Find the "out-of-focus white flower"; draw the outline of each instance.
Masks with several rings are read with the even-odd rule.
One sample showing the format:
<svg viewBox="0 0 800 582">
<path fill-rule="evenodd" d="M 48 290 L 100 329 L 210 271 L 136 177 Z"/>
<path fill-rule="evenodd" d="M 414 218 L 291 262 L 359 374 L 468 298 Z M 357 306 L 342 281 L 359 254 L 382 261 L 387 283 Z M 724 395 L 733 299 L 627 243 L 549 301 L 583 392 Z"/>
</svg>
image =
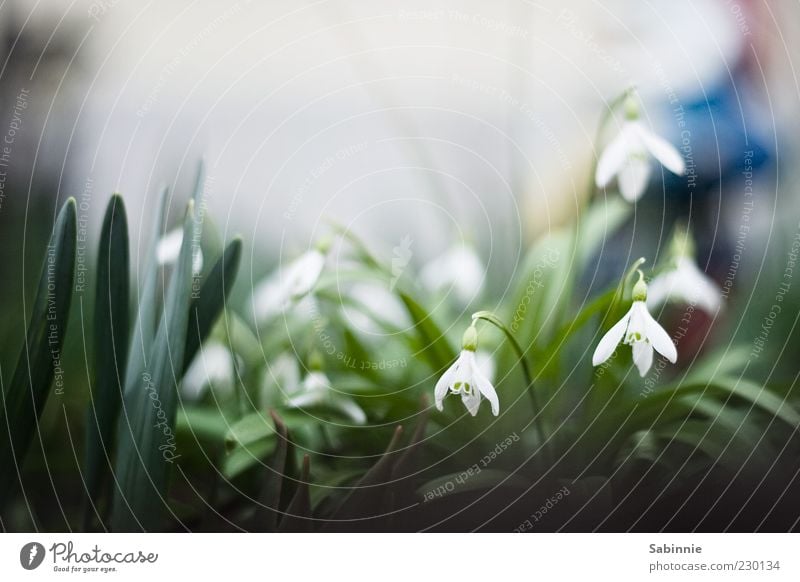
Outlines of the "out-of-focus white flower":
<svg viewBox="0 0 800 582">
<path fill-rule="evenodd" d="M 298 393 L 301 387 L 299 366 L 295 357 L 288 353 L 283 353 L 270 363 L 265 371 L 260 391 L 260 403 L 263 408 L 274 406 L 279 401 L 283 401 L 289 396 Z"/>
<path fill-rule="evenodd" d="M 434 395 L 435 405 L 439 411 L 443 411 L 443 401 L 448 393 L 452 394 L 461 395 L 462 402 L 472 416 L 477 415 L 482 396 L 489 400 L 492 412 L 496 417 L 499 413 L 499 400 L 493 385 L 480 369 L 476 358 L 477 340 L 477 329 L 471 325 L 466 331 L 462 340 L 462 350 L 457 360 L 443 375 L 435 386 Z"/>
<path fill-rule="evenodd" d="M 175 228 L 161 237 L 156 247 L 156 258 L 159 265 L 164 266 L 173 264 L 177 261 L 179 256 L 183 238 L 183 228 Z M 197 244 L 193 254 L 193 273 L 196 275 L 202 271 L 203 263 L 203 256 L 201 248 Z"/>
<path fill-rule="evenodd" d="M 640 271 L 640 279 L 633 288 L 633 302 L 628 312 L 601 339 L 594 353 L 592 362 L 594 366 L 598 366 L 609 359 L 620 342 L 631 346 L 633 360 L 639 371 L 641 377 L 645 376 L 652 365 L 654 349 L 672 363 L 677 362 L 677 351 L 675 345 L 668 334 L 650 314 L 646 306 L 647 288 Z"/>
<path fill-rule="evenodd" d="M 465 245 L 459 245 L 447 251 L 424 266 L 420 274 L 420 279 L 422 283 L 430 292 L 437 293 L 444 291 L 452 294 L 460 304 L 467 305 L 479 294 L 484 280 L 485 270 L 481 260 L 473 249 Z"/>
<path fill-rule="evenodd" d="M 722 306 L 722 294 L 715 282 L 699 269 L 695 261 L 695 243 L 688 226 L 679 224 L 676 227 L 669 246 L 669 265 L 661 274 L 657 275 L 649 285 L 647 303 L 649 308 L 654 309 L 666 301 L 681 302 L 697 306 L 711 314 L 715 314 Z"/>
<path fill-rule="evenodd" d="M 197 355 L 188 368 L 181 383 L 181 393 L 187 400 L 198 400 L 209 386 L 224 394 L 229 393 L 233 390 L 235 369 L 234 368 L 234 357 L 226 346 L 216 341 L 209 341 L 203 345 Z"/>
<path fill-rule="evenodd" d="M 395 294 L 391 292 L 383 285 L 368 283 L 355 284 L 346 294 L 356 305 L 345 304 L 342 308 L 346 318 L 350 321 L 357 330 L 373 335 L 381 335 L 384 331 L 379 322 L 385 323 L 396 329 L 403 329 L 409 327 L 411 323 L 405 307 Z"/>
<path fill-rule="evenodd" d="M 311 370 L 302 381 L 300 389 L 297 393 L 287 399 L 287 406 L 301 409 L 321 405 L 326 405 L 337 410 L 355 424 L 364 424 L 367 420 L 366 414 L 357 403 L 348 397 L 333 390 L 329 379 L 325 373 L 320 370 Z"/>
<path fill-rule="evenodd" d="M 687 257 L 681 257 L 676 259 L 674 268 L 655 277 L 648 287 L 647 305 L 652 309 L 668 301 L 676 301 L 698 306 L 710 314 L 714 314 L 722 305 L 722 294 L 714 281 L 701 271 L 692 259 Z"/>
<path fill-rule="evenodd" d="M 684 161 L 677 149 L 668 142 L 645 127 L 639 119 L 638 97 L 632 93 L 625 99 L 625 108 L 626 118 L 619 133 L 606 147 L 599 159 L 595 175 L 595 182 L 600 189 L 604 187 L 617 175 L 620 191 L 626 200 L 633 202 L 640 198 L 648 184 L 651 172 L 651 155 L 672 172 L 681 176 L 685 171 Z"/>
<path fill-rule="evenodd" d="M 253 307 L 257 321 L 262 322 L 282 313 L 292 304 L 310 293 L 320 277 L 324 266 L 326 250 L 318 247 L 308 251 L 284 268 L 280 268 L 258 285 L 253 294 Z"/>
</svg>

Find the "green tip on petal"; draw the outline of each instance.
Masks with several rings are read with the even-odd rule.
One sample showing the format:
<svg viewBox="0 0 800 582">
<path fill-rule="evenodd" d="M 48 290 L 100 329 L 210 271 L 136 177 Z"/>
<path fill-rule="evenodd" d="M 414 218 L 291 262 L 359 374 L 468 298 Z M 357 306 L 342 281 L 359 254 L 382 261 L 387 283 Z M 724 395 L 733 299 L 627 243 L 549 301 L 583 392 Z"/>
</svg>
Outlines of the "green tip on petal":
<svg viewBox="0 0 800 582">
<path fill-rule="evenodd" d="M 478 343 L 478 336 L 476 327 L 474 325 L 470 325 L 464 333 L 462 340 L 462 350 L 476 351 Z"/>
</svg>

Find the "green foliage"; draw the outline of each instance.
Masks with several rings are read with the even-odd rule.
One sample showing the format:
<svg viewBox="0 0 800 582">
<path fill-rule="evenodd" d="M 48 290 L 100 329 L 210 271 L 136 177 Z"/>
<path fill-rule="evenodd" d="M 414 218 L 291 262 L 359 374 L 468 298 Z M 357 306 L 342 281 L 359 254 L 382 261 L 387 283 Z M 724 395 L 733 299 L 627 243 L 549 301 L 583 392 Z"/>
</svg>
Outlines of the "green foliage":
<svg viewBox="0 0 800 582">
<path fill-rule="evenodd" d="M 84 528 L 88 528 L 92 514 L 98 511 L 92 501 L 100 497 L 100 490 L 111 468 L 111 456 L 114 446 L 114 434 L 121 404 L 130 333 L 129 324 L 129 263 L 128 230 L 125 206 L 121 196 L 115 194 L 109 202 L 103 222 L 97 262 L 97 276 L 94 321 L 94 371 L 93 394 L 87 421 L 86 442 L 85 480 L 88 499 L 85 509 Z"/>
<path fill-rule="evenodd" d="M 70 197 L 59 212 L 47 249 L 25 338 L 12 379 L 2 388 L 3 406 L 0 415 L 0 426 L 8 438 L 2 439 L 0 447 L 0 509 L 8 502 L 18 480 L 25 456 L 34 439 L 38 421 L 50 392 L 56 369 L 61 367 L 61 352 L 66 332 L 68 314 L 72 296 L 76 243 L 76 201 Z"/>
</svg>

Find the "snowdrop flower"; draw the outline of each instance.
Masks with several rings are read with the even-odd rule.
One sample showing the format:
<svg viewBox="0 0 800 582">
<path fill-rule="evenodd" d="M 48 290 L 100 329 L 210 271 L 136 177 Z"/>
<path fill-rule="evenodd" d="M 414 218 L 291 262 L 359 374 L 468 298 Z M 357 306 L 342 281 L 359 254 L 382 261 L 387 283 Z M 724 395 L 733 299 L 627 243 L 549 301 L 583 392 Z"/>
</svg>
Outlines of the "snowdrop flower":
<svg viewBox="0 0 800 582">
<path fill-rule="evenodd" d="M 215 388 L 226 394 L 233 390 L 234 370 L 234 357 L 226 346 L 216 341 L 209 341 L 203 346 L 185 373 L 181 385 L 181 394 L 189 400 L 197 400 L 202 396 L 208 386 Z"/>
<path fill-rule="evenodd" d="M 259 404 L 264 408 L 274 407 L 277 401 L 281 399 L 281 395 L 293 395 L 299 392 L 301 385 L 300 370 L 296 359 L 291 353 L 283 353 L 272 362 L 264 372 L 259 393 Z"/>
<path fill-rule="evenodd" d="M 684 228 L 678 228 L 673 236 L 672 243 L 672 263 L 671 268 L 656 276 L 649 285 L 647 301 L 648 307 L 652 309 L 668 301 L 680 302 L 692 305 L 696 305 L 710 314 L 716 313 L 722 306 L 722 294 L 716 283 L 697 266 L 694 260 L 694 243 L 688 230 Z"/>
<path fill-rule="evenodd" d="M 312 354 L 310 365 L 311 369 L 302 382 L 297 394 L 289 397 L 287 401 L 287 406 L 295 408 L 301 408 L 326 405 L 336 409 L 355 424 L 364 424 L 367 420 L 366 414 L 356 402 L 345 396 L 334 391 L 328 377 L 321 369 L 321 357 Z"/>
<path fill-rule="evenodd" d="M 465 245 L 460 245 L 449 250 L 424 266 L 420 274 L 420 278 L 423 286 L 433 293 L 444 291 L 450 292 L 460 304 L 466 305 L 479 293 L 484 279 L 485 269 L 475 251 Z"/>
<path fill-rule="evenodd" d="M 626 119 L 623 123 L 620 133 L 608 144 L 598 161 L 595 177 L 596 186 L 603 189 L 616 174 L 621 192 L 626 201 L 633 202 L 639 199 L 647 186 L 651 172 L 650 156 L 654 157 L 671 172 L 681 176 L 685 171 L 685 164 L 678 150 L 668 142 L 645 127 L 639 119 L 639 108 L 637 97 L 631 93 L 625 100 Z"/>
<path fill-rule="evenodd" d="M 161 237 L 156 247 L 156 258 L 159 265 L 164 266 L 173 264 L 177 262 L 182 244 L 183 236 L 183 229 L 179 227 L 172 230 Z M 199 245 L 194 249 L 193 260 L 193 273 L 196 275 L 202 271 L 203 263 L 203 255 Z"/>
<path fill-rule="evenodd" d="M 654 308 L 668 301 L 675 301 L 698 306 L 710 314 L 714 314 L 722 305 L 722 295 L 716 284 L 688 257 L 682 257 L 676 260 L 674 269 L 658 275 L 650 284 L 647 303 L 650 308 Z"/>
<path fill-rule="evenodd" d="M 650 314 L 646 306 L 647 292 L 647 287 L 640 270 L 639 274 L 640 280 L 634 285 L 632 306 L 622 319 L 607 332 L 600 341 L 594 353 L 592 362 L 594 366 L 598 366 L 609 359 L 620 342 L 631 346 L 632 350 L 633 360 L 639 371 L 641 377 L 645 376 L 652 365 L 654 349 L 672 363 L 677 361 L 677 350 L 669 335 Z"/>
<path fill-rule="evenodd" d="M 284 268 L 280 268 L 260 284 L 253 293 L 253 303 L 256 319 L 260 321 L 264 321 L 282 313 L 294 302 L 309 294 L 319 279 L 324 265 L 329 242 L 318 243 L 316 247 L 308 251 Z"/>
<path fill-rule="evenodd" d="M 368 283 L 355 284 L 346 294 L 357 305 L 344 305 L 342 309 L 346 318 L 351 321 L 355 329 L 369 335 L 375 336 L 384 334 L 385 330 L 379 323 L 385 323 L 396 329 L 403 329 L 410 326 L 411 322 L 405 307 L 395 294 L 390 292 L 384 285 Z"/>
<path fill-rule="evenodd" d="M 448 393 L 461 395 L 462 402 L 472 416 L 477 415 L 482 396 L 489 400 L 492 412 L 496 417 L 499 413 L 499 399 L 493 386 L 480 369 L 476 357 L 477 341 L 478 337 L 476 327 L 472 324 L 464 334 L 462 341 L 462 350 L 456 362 L 447 370 L 436 384 L 434 393 L 435 405 L 439 411 L 443 411 L 443 400 Z"/>
</svg>

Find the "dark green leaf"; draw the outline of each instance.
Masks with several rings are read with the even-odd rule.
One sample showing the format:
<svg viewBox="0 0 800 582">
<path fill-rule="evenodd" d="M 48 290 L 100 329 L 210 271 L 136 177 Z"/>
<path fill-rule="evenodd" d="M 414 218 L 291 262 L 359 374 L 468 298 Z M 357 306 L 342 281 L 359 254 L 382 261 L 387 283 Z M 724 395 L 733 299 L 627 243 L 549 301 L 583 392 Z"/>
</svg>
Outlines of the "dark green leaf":
<svg viewBox="0 0 800 582">
<path fill-rule="evenodd" d="M 50 391 L 56 368 L 60 368 L 61 350 L 66 332 L 68 314 L 72 296 L 76 243 L 76 201 L 70 197 L 60 211 L 49 243 L 25 339 L 11 382 L 2 387 L 3 407 L 0 413 L 0 430 L 7 431 L 8 438 L 0 446 L 0 508 L 7 502 L 16 483 L 17 471 L 21 468 L 26 453 L 34 437 L 36 426 Z M 56 377 L 57 392 L 61 382 L 60 378 Z"/>
<path fill-rule="evenodd" d="M 86 444 L 85 484 L 89 501 L 85 508 L 84 527 L 88 526 L 89 521 L 96 508 L 102 484 L 109 471 L 114 432 L 120 408 L 128 349 L 129 331 L 129 262 L 128 231 L 125 207 L 120 195 L 113 195 L 108 205 L 102 228 L 98 259 L 94 322 L 94 381 L 92 399 L 88 413 Z"/>
</svg>

